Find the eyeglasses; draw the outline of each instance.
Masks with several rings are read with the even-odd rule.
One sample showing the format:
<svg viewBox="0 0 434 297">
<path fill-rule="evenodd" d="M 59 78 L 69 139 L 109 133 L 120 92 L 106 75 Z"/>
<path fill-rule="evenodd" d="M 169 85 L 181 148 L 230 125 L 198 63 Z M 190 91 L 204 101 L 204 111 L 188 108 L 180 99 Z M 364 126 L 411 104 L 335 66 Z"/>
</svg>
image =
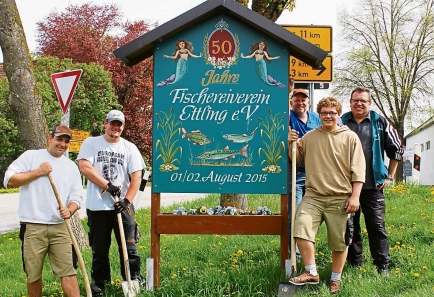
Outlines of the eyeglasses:
<svg viewBox="0 0 434 297">
<path fill-rule="evenodd" d="M 336 112 L 320 112 L 319 114 L 322 116 L 327 117 L 325 116 L 331 115 L 329 116 L 334 117 L 339 114 Z"/>
<path fill-rule="evenodd" d="M 370 100 L 354 99 L 350 99 L 350 101 L 356 104 L 368 104 L 366 103 L 370 102 Z"/>
</svg>

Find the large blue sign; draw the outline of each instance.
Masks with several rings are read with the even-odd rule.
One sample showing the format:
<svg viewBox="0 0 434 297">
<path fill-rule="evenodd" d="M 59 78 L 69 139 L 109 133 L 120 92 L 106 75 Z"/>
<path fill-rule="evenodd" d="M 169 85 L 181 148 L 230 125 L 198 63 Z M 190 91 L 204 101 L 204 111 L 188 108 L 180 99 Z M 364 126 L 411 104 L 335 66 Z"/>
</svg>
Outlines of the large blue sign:
<svg viewBox="0 0 434 297">
<path fill-rule="evenodd" d="M 280 194 L 287 193 L 287 176 L 288 70 L 288 47 L 232 18 L 225 14 L 221 14 L 163 41 L 156 46 L 154 52 L 154 111 L 153 134 L 153 191 L 157 193 L 172 192 L 211 193 L 271 193 Z"/>
</svg>

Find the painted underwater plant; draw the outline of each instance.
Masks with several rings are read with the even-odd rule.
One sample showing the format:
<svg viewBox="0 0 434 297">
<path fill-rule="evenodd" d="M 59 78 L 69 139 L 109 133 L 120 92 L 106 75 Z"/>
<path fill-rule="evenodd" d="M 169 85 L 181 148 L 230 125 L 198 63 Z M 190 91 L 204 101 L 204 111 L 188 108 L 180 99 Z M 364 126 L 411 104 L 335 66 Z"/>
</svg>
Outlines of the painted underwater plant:
<svg viewBox="0 0 434 297">
<path fill-rule="evenodd" d="M 273 116 L 271 110 L 269 110 L 270 116 L 263 120 L 259 118 L 261 129 L 261 137 L 265 135 L 268 139 L 268 141 L 262 141 L 266 148 L 259 148 L 258 152 L 260 157 L 262 153 L 266 157 L 260 164 L 267 163 L 266 167 L 261 170 L 263 171 L 273 173 L 277 173 L 281 172 L 281 167 L 277 164 L 279 160 L 283 159 L 281 154 L 285 147 L 285 142 L 279 138 L 278 132 L 284 129 L 284 125 L 282 124 L 282 120 L 285 116 L 279 118 L 279 113 Z"/>
<path fill-rule="evenodd" d="M 161 111 L 162 116 L 156 112 L 156 114 L 160 121 L 157 125 L 157 129 L 162 129 L 161 138 L 156 141 L 156 151 L 160 151 L 160 153 L 155 160 L 161 159 L 163 163 L 159 167 L 160 171 L 164 172 L 177 170 L 180 169 L 173 164 L 180 161 L 176 157 L 178 153 L 182 156 L 182 147 L 176 144 L 180 138 L 175 136 L 180 134 L 180 128 L 181 122 L 175 119 L 174 115 L 171 113 L 173 109 L 170 109 L 170 112 L 168 113 Z"/>
</svg>

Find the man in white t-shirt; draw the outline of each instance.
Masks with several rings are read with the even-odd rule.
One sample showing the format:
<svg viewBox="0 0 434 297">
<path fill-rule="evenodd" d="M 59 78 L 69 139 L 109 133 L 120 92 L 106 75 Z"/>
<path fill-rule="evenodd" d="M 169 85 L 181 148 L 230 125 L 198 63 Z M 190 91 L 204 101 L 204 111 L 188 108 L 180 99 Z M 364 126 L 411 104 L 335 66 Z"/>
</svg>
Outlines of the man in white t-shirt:
<svg viewBox="0 0 434 297">
<path fill-rule="evenodd" d="M 125 233 L 131 279 L 137 279 L 143 286 L 145 281 L 140 272 L 140 258 L 137 251 L 137 225 L 134 219 L 135 211 L 132 202 L 140 186 L 142 170 L 146 167 L 137 146 L 121 137 L 125 124 L 125 116 L 121 111 L 113 110 L 108 113 L 104 122 L 105 131 L 102 136 L 88 138 L 83 142 L 77 159 L 79 163 L 79 169 L 88 180 L 86 206 L 88 218 L 89 234 L 89 241 L 92 248 L 92 289 L 94 296 L 102 296 L 105 284 L 111 281 L 110 271 L 109 252 L 112 231 L 114 231 L 119 250 L 122 277 L 126 280 L 120 235 L 117 220 L 117 213 L 121 212 Z M 114 203 L 113 196 L 118 196 L 121 201 Z"/>
<path fill-rule="evenodd" d="M 18 213 L 20 224 L 20 238 L 22 242 L 22 255 L 23 267 L 27 277 L 27 288 L 29 296 L 42 296 L 42 274 L 45 257 L 48 253 L 54 275 L 61 278 L 61 284 L 64 294 L 69 297 L 79 297 L 80 293 L 73 262 L 72 243 L 64 220 L 69 218 L 81 207 L 83 190 L 79 171 L 75 163 L 62 154 L 68 149 L 72 134 L 71 130 L 65 126 L 58 126 L 53 129 L 48 139 L 49 145 L 47 149 L 28 150 L 12 162 L 5 173 L 4 182 L 4 187 L 20 187 Z M 61 199 L 63 207 L 59 207 L 54 191 L 47 176 L 52 171 L 52 178 Z"/>
</svg>

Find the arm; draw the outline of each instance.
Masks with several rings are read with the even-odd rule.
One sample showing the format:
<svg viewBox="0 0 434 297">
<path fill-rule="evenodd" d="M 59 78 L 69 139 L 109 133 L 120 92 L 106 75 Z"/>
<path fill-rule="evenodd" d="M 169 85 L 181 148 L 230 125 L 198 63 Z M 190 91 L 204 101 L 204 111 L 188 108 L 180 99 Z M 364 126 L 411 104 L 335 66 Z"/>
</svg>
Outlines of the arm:
<svg viewBox="0 0 434 297">
<path fill-rule="evenodd" d="M 264 53 L 268 60 L 273 60 L 281 58 L 279 57 L 281 56 L 270 57 L 266 51 L 264 51 Z"/>
<path fill-rule="evenodd" d="M 130 185 L 127 190 L 125 197 L 131 204 L 136 195 L 140 186 L 142 174 L 142 173 L 141 169 L 140 171 L 136 171 L 130 174 Z"/>
<path fill-rule="evenodd" d="M 247 56 L 243 56 L 245 55 L 242 53 L 241 54 L 241 58 L 252 58 L 255 54 L 255 52 L 253 52 L 253 53 Z"/>
<path fill-rule="evenodd" d="M 386 155 L 387 155 L 389 159 L 394 160 L 400 161 L 402 160 L 402 156 L 404 152 L 403 148 L 402 148 L 400 139 L 396 129 L 395 130 L 385 118 L 384 120 L 385 127 L 384 130 L 384 139 Z M 390 165 L 389 168 L 389 173 L 391 173 L 390 169 Z M 395 172 L 394 170 L 393 173 Z"/>
<path fill-rule="evenodd" d="M 359 202 L 360 194 L 362 189 L 363 183 L 364 182 L 353 182 L 352 187 L 352 194 L 348 199 L 345 205 L 346 213 L 347 214 L 351 213 L 355 213 L 359 208 L 360 203 Z"/>
<path fill-rule="evenodd" d="M 73 214 L 77 211 L 79 207 L 75 202 L 71 202 L 67 207 L 63 206 L 60 209 L 59 207 L 60 214 L 63 219 L 67 219 L 71 218 Z"/>
<path fill-rule="evenodd" d="M 399 160 L 390 159 L 389 161 L 389 165 L 388 170 L 389 175 L 393 176 L 395 175 Z M 379 188 L 376 189 L 381 190 L 385 188 L 389 183 L 390 185 L 391 179 L 387 178 L 386 178 L 383 184 L 377 187 Z"/>
<path fill-rule="evenodd" d="M 179 54 L 179 50 L 177 50 L 174 56 L 163 55 L 164 58 L 169 58 L 176 59 L 177 58 Z"/>
<path fill-rule="evenodd" d="M 192 54 L 188 49 L 188 55 L 194 58 L 198 58 L 202 57 L 202 53 L 201 52 L 199 56 Z"/>
<path fill-rule="evenodd" d="M 108 181 L 99 174 L 97 170 L 93 167 L 91 162 L 85 159 L 81 159 L 78 161 L 79 165 L 79 169 L 82 174 L 90 181 L 94 184 L 100 187 L 105 190 L 107 190 L 107 187 Z"/>
<path fill-rule="evenodd" d="M 22 172 L 13 174 L 10 178 L 7 184 L 7 187 L 19 187 L 28 184 L 33 181 L 42 176 L 47 175 L 52 171 L 52 170 L 51 166 L 49 162 L 42 162 L 39 168 L 26 172 Z"/>
</svg>

